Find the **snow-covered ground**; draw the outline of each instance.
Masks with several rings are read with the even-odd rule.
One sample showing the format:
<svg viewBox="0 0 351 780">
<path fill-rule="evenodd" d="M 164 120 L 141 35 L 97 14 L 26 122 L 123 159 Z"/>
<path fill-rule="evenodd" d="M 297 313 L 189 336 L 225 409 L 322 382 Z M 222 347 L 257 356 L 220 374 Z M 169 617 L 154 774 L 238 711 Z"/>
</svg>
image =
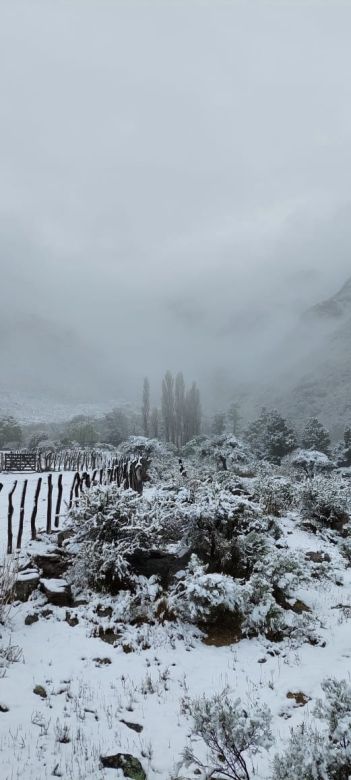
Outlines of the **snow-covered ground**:
<svg viewBox="0 0 351 780">
<path fill-rule="evenodd" d="M 185 766 L 183 754 L 190 739 L 193 753 L 206 763 L 206 748 L 203 742 L 193 738 L 189 702 L 195 697 L 220 693 L 227 689 L 233 698 L 241 697 L 244 706 L 267 705 L 272 712 L 272 727 L 275 743 L 271 750 L 247 759 L 250 779 L 271 780 L 273 755 L 284 749 L 292 726 L 315 722 L 313 711 L 317 699 L 322 696 L 321 682 L 329 676 L 349 680 L 351 668 L 351 571 L 334 537 L 312 533 L 302 526 L 296 511 L 287 511 L 278 521 L 281 535 L 273 550 L 299 555 L 303 561 L 307 553 L 322 554 L 328 558 L 327 576 L 320 574 L 294 590 L 294 597 L 310 609 L 316 624 L 317 642 L 289 640 L 271 642 L 263 635 L 224 646 L 205 644 L 203 633 L 189 623 L 146 621 L 125 627 L 123 638 L 106 634 L 103 641 L 101 628 L 114 628 L 106 612 L 114 601 L 123 600 L 123 594 L 112 597 L 94 593 L 69 608 L 49 605 L 43 593 L 36 591 L 27 603 L 14 603 L 7 628 L 1 629 L 3 643 L 12 643 L 15 662 L 9 664 L 0 677 L 0 780 L 46 780 L 52 777 L 62 777 L 71 780 L 100 780 L 124 776 L 120 770 L 102 769 L 99 756 L 127 753 L 139 758 L 148 780 L 194 780 L 207 777 L 193 766 Z M 55 538 L 48 540 L 44 535 L 42 540 L 28 545 L 27 550 L 49 549 Z M 146 502 L 157 501 L 157 489 L 153 486 L 146 491 Z M 43 504 L 41 518 L 46 518 Z"/>
<path fill-rule="evenodd" d="M 240 696 L 243 701 L 267 703 L 273 714 L 273 728 L 278 747 L 288 737 L 290 728 L 304 720 L 309 721 L 311 710 L 321 693 L 320 682 L 331 674 L 343 679 L 350 676 L 351 662 L 350 614 L 334 607 L 338 604 L 351 604 L 351 571 L 347 570 L 343 586 L 316 588 L 314 592 L 299 594 L 320 613 L 322 643 L 317 647 L 306 644 L 297 649 L 272 645 L 261 639 L 246 640 L 228 647 L 208 647 L 187 627 L 181 632 L 168 627 L 145 627 L 145 650 L 126 652 L 92 636 L 93 628 L 87 618 L 87 605 L 68 611 L 80 621 L 74 626 L 68 625 L 66 608 L 53 608 L 48 615 L 44 597 L 39 597 L 36 602 L 17 605 L 12 612 L 12 641 L 22 649 L 20 661 L 10 666 L 4 679 L 0 680 L 0 703 L 9 707 L 9 712 L 0 716 L 0 752 L 3 780 L 44 780 L 55 775 L 74 780 L 100 779 L 115 776 L 109 769 L 99 769 L 99 756 L 127 752 L 140 757 L 149 780 L 195 777 L 182 766 L 182 754 L 191 726 L 186 706 L 189 697 L 220 692 L 229 687 L 235 697 Z M 293 534 L 292 521 L 285 522 L 286 539 L 292 549 L 311 549 L 311 539 L 301 532 Z M 271 754 L 263 753 L 253 760 L 256 780 L 269 779 Z M 303 692 L 311 701 L 304 707 L 297 707 L 294 700 L 286 698 L 289 692 Z M 40 614 L 39 620 L 31 626 L 24 625 L 25 618 L 34 611 Z M 45 700 L 32 692 L 40 684 L 48 694 Z M 143 727 L 139 734 L 126 724 L 136 724 Z M 198 745 L 199 753 L 204 755 L 203 746 Z"/>
</svg>

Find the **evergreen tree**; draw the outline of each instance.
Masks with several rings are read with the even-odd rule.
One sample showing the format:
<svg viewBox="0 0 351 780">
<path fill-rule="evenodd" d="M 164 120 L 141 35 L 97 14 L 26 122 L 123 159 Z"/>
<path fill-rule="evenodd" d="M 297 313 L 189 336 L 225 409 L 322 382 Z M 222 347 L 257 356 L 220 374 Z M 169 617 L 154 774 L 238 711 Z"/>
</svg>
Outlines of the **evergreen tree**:
<svg viewBox="0 0 351 780">
<path fill-rule="evenodd" d="M 287 421 L 275 410 L 269 411 L 264 407 L 258 419 L 252 423 L 246 433 L 246 437 L 256 455 L 260 458 L 269 460 L 275 463 L 280 463 L 281 459 L 292 451 L 296 446 L 296 436 L 292 427 L 288 425 Z"/>
<path fill-rule="evenodd" d="M 305 449 L 319 451 L 328 454 L 330 450 L 331 442 L 329 433 L 325 427 L 319 422 L 317 418 L 311 418 L 306 425 L 302 437 L 302 444 Z"/>
<path fill-rule="evenodd" d="M 0 449 L 6 445 L 10 444 L 14 444 L 19 445 L 22 440 L 22 430 L 18 422 L 11 416 L 5 416 L 0 419 Z"/>
<path fill-rule="evenodd" d="M 239 404 L 236 402 L 230 405 L 228 412 L 228 418 L 230 422 L 231 426 L 232 432 L 235 436 L 239 433 L 239 425 L 241 418 L 239 408 Z"/>
<path fill-rule="evenodd" d="M 142 413 L 143 429 L 145 437 L 148 437 L 150 433 L 150 384 L 148 378 L 145 378 L 143 385 L 143 392 Z"/>
<path fill-rule="evenodd" d="M 218 413 L 216 414 L 215 414 L 212 421 L 211 430 L 212 434 L 217 435 L 221 435 L 224 433 L 225 427 L 225 417 L 224 413 Z"/>
</svg>

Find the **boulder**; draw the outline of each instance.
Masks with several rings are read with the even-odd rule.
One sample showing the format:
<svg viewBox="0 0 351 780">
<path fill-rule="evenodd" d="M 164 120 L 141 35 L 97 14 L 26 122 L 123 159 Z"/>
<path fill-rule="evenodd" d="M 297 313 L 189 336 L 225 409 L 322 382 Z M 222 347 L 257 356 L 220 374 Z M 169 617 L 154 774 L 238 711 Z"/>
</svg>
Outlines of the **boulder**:
<svg viewBox="0 0 351 780">
<path fill-rule="evenodd" d="M 25 621 L 25 625 L 29 626 L 39 621 L 39 616 L 37 613 L 33 613 L 26 616 Z"/>
<path fill-rule="evenodd" d="M 29 568 L 19 572 L 16 582 L 15 587 L 15 597 L 20 600 L 24 602 L 28 600 L 33 591 L 38 587 L 39 583 L 39 572 L 33 568 Z"/>
<path fill-rule="evenodd" d="M 161 583 L 164 588 L 168 587 L 172 580 L 178 572 L 186 568 L 190 560 L 191 554 L 187 553 L 182 556 L 178 556 L 167 551 L 157 550 L 138 550 L 128 557 L 128 561 L 134 574 L 147 577 L 155 576 L 159 577 Z"/>
<path fill-rule="evenodd" d="M 46 689 L 42 686 L 40 685 L 36 685 L 33 690 L 33 693 L 43 699 L 46 699 L 47 697 L 47 693 Z"/>
<path fill-rule="evenodd" d="M 118 753 L 118 754 L 106 757 L 101 757 L 101 763 L 103 768 L 120 769 L 122 770 L 125 777 L 131 780 L 146 780 L 146 774 L 139 760 L 133 756 L 129 754 Z"/>
<path fill-rule="evenodd" d="M 33 561 L 36 567 L 42 571 L 44 578 L 56 578 L 61 577 L 63 573 L 67 570 L 69 563 L 69 558 L 62 550 L 58 549 L 57 551 L 37 554 L 33 556 Z"/>
<path fill-rule="evenodd" d="M 71 588 L 65 579 L 40 579 L 40 588 L 45 594 L 49 602 L 54 605 L 60 607 L 68 607 L 72 605 L 72 597 Z"/>
</svg>

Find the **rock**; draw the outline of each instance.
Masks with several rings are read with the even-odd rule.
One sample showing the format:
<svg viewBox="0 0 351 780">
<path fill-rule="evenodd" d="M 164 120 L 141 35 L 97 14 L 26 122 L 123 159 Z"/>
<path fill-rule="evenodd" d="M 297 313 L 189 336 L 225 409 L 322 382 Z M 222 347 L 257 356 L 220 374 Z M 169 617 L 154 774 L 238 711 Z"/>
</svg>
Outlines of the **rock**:
<svg viewBox="0 0 351 780">
<path fill-rule="evenodd" d="M 24 621 L 26 626 L 27 625 L 29 626 L 39 621 L 39 616 L 37 613 L 33 613 L 26 616 L 25 621 Z"/>
<path fill-rule="evenodd" d="M 5 713 L 9 712 L 9 707 L 6 705 L 2 703 L 0 703 L 0 713 Z"/>
<path fill-rule="evenodd" d="M 41 611 L 41 616 L 45 618 L 46 619 L 50 618 L 53 614 L 53 610 L 51 609 L 45 609 Z"/>
<path fill-rule="evenodd" d="M 65 579 L 40 579 L 40 586 L 48 599 L 49 602 L 55 606 L 62 607 L 69 607 L 72 603 L 72 597 L 71 588 Z"/>
<path fill-rule="evenodd" d="M 97 667 L 111 665 L 112 663 L 111 659 L 107 657 L 102 658 L 96 657 L 97 658 L 93 658 L 93 660 L 95 663 Z"/>
<path fill-rule="evenodd" d="M 120 637 L 122 635 L 111 628 L 106 628 L 106 629 L 101 626 L 99 626 L 99 638 L 106 643 L 111 644 L 109 645 L 114 645 Z"/>
<path fill-rule="evenodd" d="M 146 780 L 146 774 L 139 760 L 131 755 L 128 754 L 119 753 L 115 755 L 106 757 L 101 757 L 101 763 L 103 768 L 120 769 L 122 770 L 125 777 L 131 780 Z"/>
<path fill-rule="evenodd" d="M 134 574 L 147 577 L 155 576 L 159 577 L 161 583 L 164 588 L 168 586 L 176 574 L 180 571 L 186 568 L 189 562 L 191 555 L 190 553 L 180 556 L 161 550 L 138 550 L 128 557 L 128 561 Z"/>
<path fill-rule="evenodd" d="M 43 686 L 39 685 L 38 685 L 33 689 L 33 693 L 38 696 L 39 696 L 43 699 L 45 699 L 47 698 L 47 694 L 46 690 Z"/>
<path fill-rule="evenodd" d="M 79 620 L 77 616 L 75 615 L 71 615 L 71 613 L 67 611 L 66 613 L 65 620 L 67 622 L 69 626 L 74 627 L 78 625 L 79 624 Z"/>
<path fill-rule="evenodd" d="M 296 701 L 295 702 L 295 706 L 298 707 L 304 707 L 310 700 L 311 699 L 302 692 L 288 692 L 287 697 L 288 699 Z"/>
<path fill-rule="evenodd" d="M 143 726 L 142 726 L 139 724 L 127 721 L 126 722 L 123 718 L 119 721 L 122 723 L 130 729 L 136 732 L 137 733 L 141 733 L 143 730 Z"/>
<path fill-rule="evenodd" d="M 66 528 L 61 530 L 57 533 L 57 544 L 60 549 L 63 545 L 66 540 L 73 537 L 74 533 L 73 529 Z"/>
<path fill-rule="evenodd" d="M 96 612 L 99 617 L 103 618 L 105 617 L 110 618 L 112 617 L 112 613 L 113 611 L 111 606 L 104 606 L 99 604 L 96 609 Z"/>
<path fill-rule="evenodd" d="M 307 613 L 311 613 L 312 610 L 302 601 L 301 600 L 297 600 L 291 607 L 292 611 L 297 614 Z"/>
<path fill-rule="evenodd" d="M 305 554 L 305 558 L 310 561 L 314 563 L 330 563 L 331 561 L 331 557 L 327 553 L 315 551 L 310 551 Z"/>
<path fill-rule="evenodd" d="M 38 586 L 39 582 L 39 572 L 33 568 L 28 569 L 24 570 L 19 573 L 17 579 L 15 586 L 15 595 L 17 599 L 24 602 L 28 600 L 30 596 L 33 592 Z"/>
<path fill-rule="evenodd" d="M 37 568 L 41 570 L 45 578 L 59 578 L 67 570 L 69 563 L 69 558 L 61 549 L 56 551 L 38 554 L 34 555 L 32 559 Z"/>
</svg>

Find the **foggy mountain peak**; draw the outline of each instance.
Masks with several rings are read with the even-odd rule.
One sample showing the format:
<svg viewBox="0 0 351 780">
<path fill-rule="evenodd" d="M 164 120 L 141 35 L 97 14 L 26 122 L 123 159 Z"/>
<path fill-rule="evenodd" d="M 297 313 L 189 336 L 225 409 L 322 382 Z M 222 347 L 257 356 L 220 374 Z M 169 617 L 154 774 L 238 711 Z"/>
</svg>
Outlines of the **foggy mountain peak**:
<svg viewBox="0 0 351 780">
<path fill-rule="evenodd" d="M 307 312 L 307 316 L 313 319 L 332 320 L 330 321 L 337 320 L 346 316 L 351 316 L 351 276 L 336 294 L 316 305 Z"/>
</svg>

